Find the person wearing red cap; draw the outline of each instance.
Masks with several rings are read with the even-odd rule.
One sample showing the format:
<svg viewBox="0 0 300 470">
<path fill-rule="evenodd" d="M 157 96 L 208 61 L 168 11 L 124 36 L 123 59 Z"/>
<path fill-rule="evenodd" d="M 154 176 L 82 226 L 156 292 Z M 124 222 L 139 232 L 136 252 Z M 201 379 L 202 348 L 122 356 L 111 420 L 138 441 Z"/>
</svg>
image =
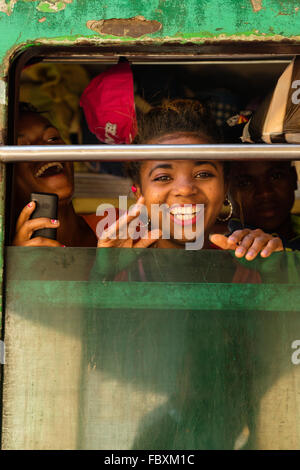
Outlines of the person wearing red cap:
<svg viewBox="0 0 300 470">
<path fill-rule="evenodd" d="M 95 134 L 99 141 L 106 144 L 131 144 L 137 133 L 137 125 L 135 109 L 133 78 L 130 64 L 126 61 L 120 61 L 120 62 L 94 78 L 86 88 L 83 93 L 80 100 L 80 105 L 83 109 L 88 126 L 90 131 Z"/>
<path fill-rule="evenodd" d="M 87 125 L 91 133 L 95 135 L 101 144 L 115 145 L 130 144 L 132 143 L 137 133 L 137 123 L 135 107 L 133 77 L 130 65 L 126 58 L 121 57 L 118 64 L 114 65 L 91 80 L 89 84 L 85 89 L 80 99 L 80 105 L 83 109 Z M 87 222 L 95 233 L 99 222 L 102 218 L 94 214 L 88 216 L 84 216 Z M 116 219 L 119 215 L 119 211 L 116 208 Z"/>
</svg>

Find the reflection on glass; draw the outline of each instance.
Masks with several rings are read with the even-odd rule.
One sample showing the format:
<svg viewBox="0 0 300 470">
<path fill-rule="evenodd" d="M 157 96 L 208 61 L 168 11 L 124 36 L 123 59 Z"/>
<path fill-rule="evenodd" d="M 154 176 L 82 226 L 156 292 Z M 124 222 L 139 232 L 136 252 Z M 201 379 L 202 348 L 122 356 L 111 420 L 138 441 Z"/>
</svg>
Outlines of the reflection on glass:
<svg viewBox="0 0 300 470">
<path fill-rule="evenodd" d="M 300 337 L 298 253 L 278 253 L 267 259 L 249 262 L 236 260 L 229 252 L 209 251 L 153 250 L 72 248 L 58 249 L 8 247 L 6 254 L 7 273 L 6 290 L 6 368 L 4 388 L 3 448 L 54 449 L 146 449 L 163 450 L 182 449 L 299 448 L 300 440 L 297 430 L 299 404 L 300 366 L 292 362 L 292 343 Z"/>
</svg>

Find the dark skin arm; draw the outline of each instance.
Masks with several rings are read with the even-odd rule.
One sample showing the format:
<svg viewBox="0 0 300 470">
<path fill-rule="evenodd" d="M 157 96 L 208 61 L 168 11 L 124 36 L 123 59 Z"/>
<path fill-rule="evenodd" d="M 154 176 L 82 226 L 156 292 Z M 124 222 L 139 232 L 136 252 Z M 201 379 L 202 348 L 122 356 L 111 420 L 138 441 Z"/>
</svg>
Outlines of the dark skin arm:
<svg viewBox="0 0 300 470">
<path fill-rule="evenodd" d="M 235 250 L 235 256 L 239 258 L 245 257 L 249 261 L 254 260 L 259 253 L 261 257 L 266 258 L 270 256 L 274 252 L 283 251 L 283 245 L 281 239 L 278 237 L 274 237 L 264 232 L 260 229 L 253 230 L 247 229 L 237 230 L 228 237 L 220 234 L 214 234 L 210 236 L 211 242 L 223 249 L 228 250 Z"/>
</svg>

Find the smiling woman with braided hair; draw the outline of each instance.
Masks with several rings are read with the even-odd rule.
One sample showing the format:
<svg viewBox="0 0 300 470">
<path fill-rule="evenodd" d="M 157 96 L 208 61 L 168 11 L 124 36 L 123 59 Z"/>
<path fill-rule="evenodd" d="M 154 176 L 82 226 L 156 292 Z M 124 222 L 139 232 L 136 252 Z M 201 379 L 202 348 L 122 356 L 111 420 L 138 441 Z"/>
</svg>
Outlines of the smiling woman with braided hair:
<svg viewBox="0 0 300 470">
<path fill-rule="evenodd" d="M 227 201 L 228 182 L 228 163 L 217 160 L 174 160 L 162 161 L 150 160 L 152 161 L 131 162 L 127 165 L 127 169 L 134 183 L 134 195 L 138 203 L 137 210 L 145 205 L 149 216 L 153 205 L 167 205 L 169 209 L 167 215 L 170 221 L 170 235 L 168 239 L 162 236 L 163 214 L 160 213 L 159 223 L 149 220 L 148 225 L 148 233 L 138 240 L 126 239 L 122 236 L 118 236 L 138 215 L 138 211 L 134 215 L 127 213 L 122 217 L 102 235 L 98 242 L 98 247 L 126 247 L 145 248 L 151 246 L 155 248 L 185 248 L 187 238 L 175 236 L 177 224 L 185 228 L 190 227 L 195 235 L 199 228 L 196 224 L 200 205 L 204 206 L 204 220 L 202 234 L 204 242 L 203 247 L 209 249 L 218 247 L 222 249 L 234 250 L 236 257 L 240 258 L 244 257 L 251 262 L 259 253 L 263 257 L 267 257 L 275 251 L 281 251 L 283 248 L 281 239 L 265 233 L 261 230 L 242 229 L 234 232 L 228 237 L 219 234 L 209 235 L 221 211 L 224 201 Z M 167 102 L 160 106 L 152 109 L 138 120 L 138 135 L 135 142 L 139 144 L 187 145 L 204 144 L 211 144 L 217 141 L 213 128 L 202 104 L 195 100 L 182 99 Z M 112 233 L 117 233 L 117 237 L 111 237 Z M 191 206 L 186 210 L 185 205 Z"/>
</svg>

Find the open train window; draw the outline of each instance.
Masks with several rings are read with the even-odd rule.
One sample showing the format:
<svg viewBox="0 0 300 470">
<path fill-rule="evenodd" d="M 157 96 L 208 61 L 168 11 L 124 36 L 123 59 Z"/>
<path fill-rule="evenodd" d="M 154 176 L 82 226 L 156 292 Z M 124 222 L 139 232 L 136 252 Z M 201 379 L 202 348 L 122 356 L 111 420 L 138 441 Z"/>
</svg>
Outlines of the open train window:
<svg viewBox="0 0 300 470">
<path fill-rule="evenodd" d="M 250 265 L 239 261 L 226 250 L 200 250 L 188 253 L 184 250 L 158 250 L 102 249 L 70 247 L 66 249 L 9 247 L 6 251 L 5 315 L 5 339 L 9 364 L 4 374 L 2 443 L 4 448 L 75 449 L 234 449 L 299 448 L 298 424 L 299 396 L 297 385 L 299 381 L 299 286 L 298 251 L 275 253 L 272 259 L 258 259 Z M 100 201 L 110 202 L 121 193 L 128 194 L 132 181 L 118 173 L 121 162 L 140 159 L 219 160 L 294 160 L 300 157 L 298 145 L 240 145 L 229 141 L 225 144 L 113 146 L 99 144 L 88 132 L 82 115 L 75 113 L 62 131 L 67 131 L 70 144 L 63 147 L 16 146 L 15 126 L 19 101 L 31 97 L 43 103 L 42 89 L 51 95 L 50 78 L 54 84 L 61 101 L 75 104 L 88 81 L 125 57 L 131 62 L 135 84 L 136 105 L 145 109 L 167 97 L 202 97 L 209 106 L 215 97 L 215 125 L 221 127 L 229 115 L 256 104 L 273 85 L 298 51 L 298 46 L 261 44 L 244 47 L 231 44 L 222 46 L 160 46 L 159 51 L 148 46 L 128 48 L 54 48 L 48 47 L 27 49 L 13 64 L 10 73 L 9 145 L 3 148 L 3 160 L 13 164 L 20 161 L 77 161 L 75 200 L 78 212 L 93 212 Z M 184 220 L 187 212 L 178 214 Z"/>
<path fill-rule="evenodd" d="M 127 57 L 131 64 L 134 78 L 135 102 L 137 109 L 143 112 L 167 99 L 178 98 L 186 98 L 199 99 L 208 107 L 215 121 L 216 128 L 220 130 L 224 144 L 238 144 L 240 135 L 226 124 L 227 119 L 243 110 L 254 110 L 272 88 L 293 57 L 294 48 L 283 47 L 279 54 L 274 54 L 272 47 L 265 46 L 265 53 L 259 54 L 255 50 L 244 53 L 239 50 L 229 52 L 226 46 L 222 48 L 204 47 L 201 55 L 196 51 L 186 49 L 186 53 L 180 50 L 169 53 L 162 51 L 161 55 L 149 50 L 139 51 L 106 51 L 102 53 L 95 49 L 87 51 L 83 48 L 73 49 L 71 53 L 67 48 L 54 49 L 49 47 L 29 49 L 14 62 L 10 72 L 10 103 L 8 140 L 10 144 L 16 143 L 15 128 L 19 101 L 27 101 L 46 112 L 45 116 L 54 122 L 67 144 L 82 145 L 97 145 L 101 144 L 89 130 L 79 103 L 80 96 L 89 81 L 118 61 L 120 56 Z M 115 201 L 121 188 L 124 194 L 130 194 L 130 180 L 124 177 L 121 163 L 112 161 L 92 162 L 87 156 L 87 161 L 75 164 L 75 185 L 74 202 L 76 210 L 85 213 L 94 212 L 101 201 Z M 298 192 L 294 212 L 299 212 Z"/>
</svg>

